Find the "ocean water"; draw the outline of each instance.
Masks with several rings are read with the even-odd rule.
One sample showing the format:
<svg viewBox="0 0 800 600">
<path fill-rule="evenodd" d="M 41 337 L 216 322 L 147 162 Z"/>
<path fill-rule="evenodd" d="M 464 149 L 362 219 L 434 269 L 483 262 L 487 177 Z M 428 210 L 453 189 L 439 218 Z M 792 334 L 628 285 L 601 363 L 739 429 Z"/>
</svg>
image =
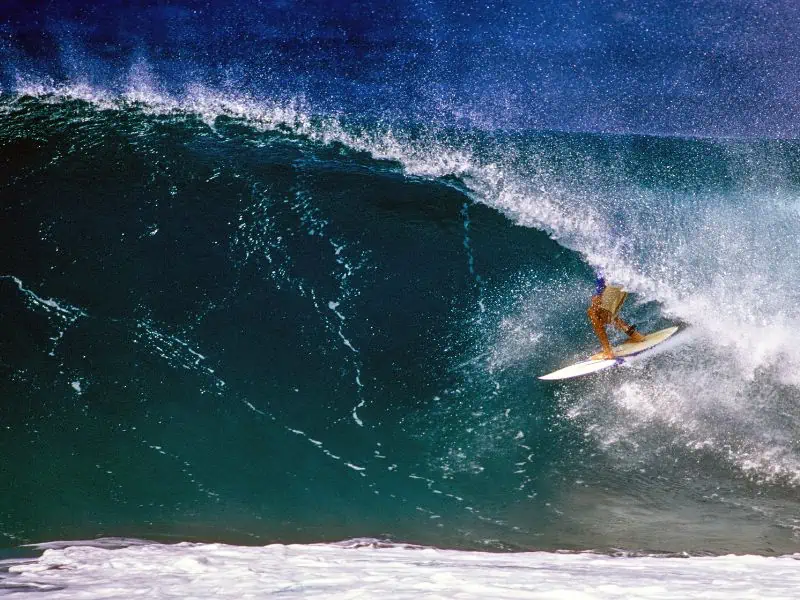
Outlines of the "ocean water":
<svg viewBox="0 0 800 600">
<path fill-rule="evenodd" d="M 791 597 L 797 578 L 800 471 L 800 355 L 794 333 L 800 325 L 800 151 L 789 99 L 773 85 L 790 67 L 764 61 L 764 45 L 739 56 L 739 34 L 727 32 L 728 69 L 677 88 L 652 75 L 681 54 L 682 45 L 620 63 L 614 42 L 646 47 L 653 39 L 632 37 L 628 26 L 649 17 L 661 34 L 691 25 L 701 32 L 741 13 L 696 15 L 689 25 L 656 2 L 630 12 L 579 8 L 567 26 L 536 33 L 535 23 L 561 23 L 560 5 L 508 5 L 502 14 L 519 26 L 513 31 L 497 29 L 499 16 L 431 2 L 373 17 L 339 5 L 237 5 L 214 36 L 207 21 L 220 9 L 186 4 L 39 7 L 12 3 L 7 10 L 0 101 L 0 480 L 0 594 L 37 590 L 49 597 L 210 597 L 218 592 L 299 597 L 387 594 L 412 597 L 690 597 L 713 589 L 720 596 Z M 536 378 L 596 349 L 585 311 L 597 269 L 632 293 L 622 314 L 645 332 L 677 323 L 682 329 L 669 343 L 629 366 L 574 381 L 544 382 Z M 532 52 L 525 42 L 548 47 L 537 71 L 514 73 L 507 54 Z M 477 38 L 503 45 L 505 59 L 486 52 L 459 65 L 456 57 Z M 762 26 L 786 27 L 794 9 L 754 7 Z M 557 79 L 577 52 L 583 76 Z M 603 37 L 583 47 L 570 41 L 577 30 Z M 761 90 L 760 100 L 731 92 L 733 83 Z M 703 33 L 691 43 L 710 46 L 718 34 Z M 605 38 L 587 25 L 610 19 Z M 684 101 L 670 113 L 666 108 L 681 89 Z M 683 67 L 711 68 L 683 57 Z M 577 93 L 584 110 L 565 103 Z"/>
</svg>

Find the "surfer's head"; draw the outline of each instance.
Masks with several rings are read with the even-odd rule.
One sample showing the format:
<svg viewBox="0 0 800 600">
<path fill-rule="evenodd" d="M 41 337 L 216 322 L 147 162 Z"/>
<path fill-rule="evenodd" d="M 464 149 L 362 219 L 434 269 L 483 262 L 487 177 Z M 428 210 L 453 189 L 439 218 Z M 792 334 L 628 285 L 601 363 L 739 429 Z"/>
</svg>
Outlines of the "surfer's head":
<svg viewBox="0 0 800 600">
<path fill-rule="evenodd" d="M 595 295 L 599 295 L 603 293 L 606 287 L 605 279 L 602 275 L 598 275 L 596 279 Z"/>
</svg>

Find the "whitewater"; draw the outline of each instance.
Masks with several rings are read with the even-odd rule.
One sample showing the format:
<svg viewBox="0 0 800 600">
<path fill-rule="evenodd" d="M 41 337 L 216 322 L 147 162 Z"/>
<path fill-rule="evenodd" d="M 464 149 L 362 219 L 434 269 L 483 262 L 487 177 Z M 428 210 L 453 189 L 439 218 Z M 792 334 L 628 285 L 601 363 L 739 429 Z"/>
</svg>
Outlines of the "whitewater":
<svg viewBox="0 0 800 600">
<path fill-rule="evenodd" d="M 278 596 L 289 598 L 368 598 L 380 596 L 403 598 L 565 598 L 587 600 L 598 598 L 662 599 L 667 598 L 793 598 L 800 582 L 795 557 L 726 556 L 716 557 L 614 557 L 594 554 L 514 553 L 482 553 L 388 544 L 375 540 L 354 540 L 325 545 L 271 545 L 257 548 L 207 544 L 154 545 L 132 540 L 100 540 L 94 542 L 43 544 L 44 553 L 39 560 L 3 561 L 0 596 L 26 597 L 33 592 L 37 597 L 90 600 L 144 596 L 155 599 L 180 597 L 255 598 Z"/>
</svg>

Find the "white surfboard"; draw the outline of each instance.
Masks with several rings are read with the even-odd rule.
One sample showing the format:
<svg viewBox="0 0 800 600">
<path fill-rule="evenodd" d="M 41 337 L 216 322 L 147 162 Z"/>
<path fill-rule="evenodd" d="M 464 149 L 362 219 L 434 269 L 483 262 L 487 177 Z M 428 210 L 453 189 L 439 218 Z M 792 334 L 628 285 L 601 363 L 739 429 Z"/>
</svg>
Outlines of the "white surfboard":
<svg viewBox="0 0 800 600">
<path fill-rule="evenodd" d="M 679 330 L 678 326 L 674 326 L 646 335 L 644 340 L 640 342 L 626 342 L 613 348 L 615 359 L 603 359 L 601 353 L 596 354 L 588 359 L 553 372 L 539 377 L 543 380 L 556 380 L 572 378 L 592 373 L 623 364 L 632 357 L 639 355 L 667 339 Z"/>
</svg>

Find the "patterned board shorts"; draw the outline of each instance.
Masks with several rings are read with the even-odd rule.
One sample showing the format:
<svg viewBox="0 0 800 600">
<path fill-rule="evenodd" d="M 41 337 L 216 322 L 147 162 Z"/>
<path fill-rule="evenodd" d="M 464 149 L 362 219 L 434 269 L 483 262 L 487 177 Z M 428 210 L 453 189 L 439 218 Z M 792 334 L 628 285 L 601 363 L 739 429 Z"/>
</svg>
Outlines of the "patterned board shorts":
<svg viewBox="0 0 800 600">
<path fill-rule="evenodd" d="M 600 301 L 600 307 L 608 311 L 612 318 L 616 317 L 629 293 L 624 291 L 619 287 L 607 285 L 602 293 Z"/>
</svg>

